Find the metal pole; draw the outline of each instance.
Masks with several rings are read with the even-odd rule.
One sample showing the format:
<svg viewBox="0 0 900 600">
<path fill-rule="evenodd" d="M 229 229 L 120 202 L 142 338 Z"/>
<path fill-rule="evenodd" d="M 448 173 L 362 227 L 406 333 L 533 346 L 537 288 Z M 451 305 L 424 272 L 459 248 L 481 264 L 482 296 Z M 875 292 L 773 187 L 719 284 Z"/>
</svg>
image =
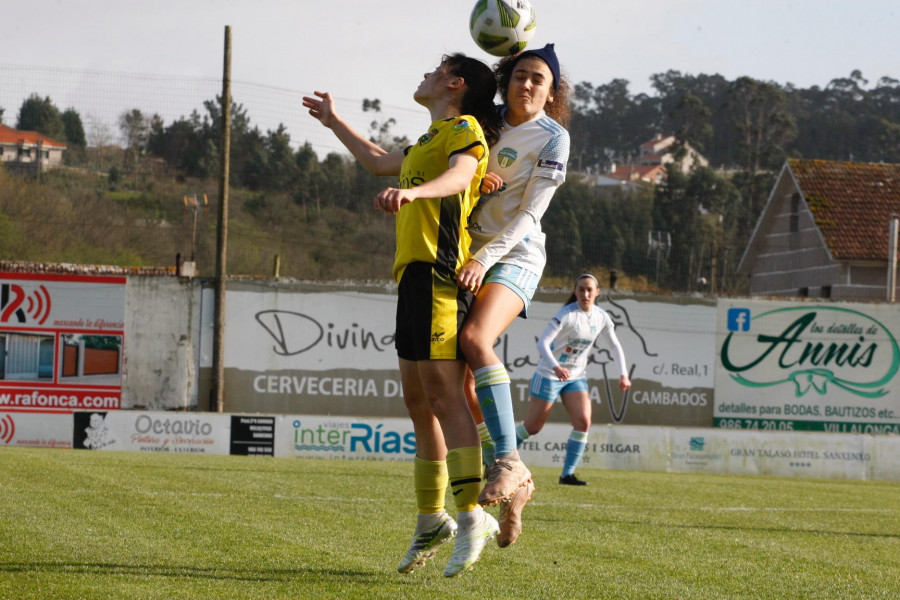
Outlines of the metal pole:
<svg viewBox="0 0 900 600">
<path fill-rule="evenodd" d="M 226 25 L 225 31 L 223 78 L 220 171 L 219 201 L 216 264 L 213 365 L 213 381 L 212 398 L 215 411 L 221 413 L 225 410 L 224 377 L 225 302 L 227 267 L 226 269 L 227 241 L 228 202 L 230 165 L 231 117 L 231 27 Z"/>
<path fill-rule="evenodd" d="M 886 300 L 890 302 L 895 302 L 896 296 L 897 270 L 898 232 L 898 228 L 900 228 L 900 218 L 895 214 L 891 214 L 889 233 L 889 247 Z"/>
<path fill-rule="evenodd" d="M 193 215 L 192 236 L 191 251 L 191 261 L 194 262 L 195 260 L 195 248 L 196 244 L 197 228 L 199 207 L 195 193 L 193 199 L 194 200 L 193 209 L 194 214 Z"/>
</svg>

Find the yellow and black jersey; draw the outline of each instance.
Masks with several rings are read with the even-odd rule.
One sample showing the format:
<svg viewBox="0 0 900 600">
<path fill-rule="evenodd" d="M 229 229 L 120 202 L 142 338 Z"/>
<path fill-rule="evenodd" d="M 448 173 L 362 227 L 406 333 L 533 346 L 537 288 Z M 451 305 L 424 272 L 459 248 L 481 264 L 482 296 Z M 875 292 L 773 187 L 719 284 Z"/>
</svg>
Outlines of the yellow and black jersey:
<svg viewBox="0 0 900 600">
<path fill-rule="evenodd" d="M 488 147 L 482 130 L 475 117 L 465 116 L 433 122 L 427 133 L 420 137 L 414 145 L 406 149 L 400 175 L 399 188 L 406 189 L 415 187 L 436 178 L 449 168 L 449 160 L 454 154 L 469 153 L 478 158 L 478 166 L 469 187 L 463 192 L 443 198 L 421 198 L 401 207 L 396 219 L 396 251 L 393 272 L 395 280 L 399 282 L 407 264 L 418 261 L 436 264 L 437 270 L 454 276 L 469 257 L 470 238 L 467 229 L 467 218 L 480 195 L 480 185 L 486 171 L 488 160 Z"/>
</svg>

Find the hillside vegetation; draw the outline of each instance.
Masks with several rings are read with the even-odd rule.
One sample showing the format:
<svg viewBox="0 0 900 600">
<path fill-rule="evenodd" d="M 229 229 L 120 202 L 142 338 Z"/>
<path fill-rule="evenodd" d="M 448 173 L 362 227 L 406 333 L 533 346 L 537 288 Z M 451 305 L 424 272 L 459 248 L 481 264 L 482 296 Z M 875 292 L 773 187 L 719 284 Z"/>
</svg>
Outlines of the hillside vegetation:
<svg viewBox="0 0 900 600">
<path fill-rule="evenodd" d="M 682 291 L 740 292 L 745 284 L 734 274 L 737 264 L 786 157 L 900 163 L 900 81 L 885 76 L 870 84 L 858 70 L 823 87 L 805 89 L 743 77 L 731 82 L 719 75 L 692 75 L 669 71 L 652 76 L 654 95 L 630 93 L 628 81 L 615 79 L 606 84 L 576 83 L 569 98 L 572 114 L 569 174 L 541 223 L 548 236 L 545 282 L 566 282 L 577 272 L 617 273 L 619 286 Z M 136 266 L 174 265 L 176 254 L 187 260 L 194 256 L 201 276 L 214 274 L 222 112 L 220 99 L 208 100 L 192 113 L 169 122 L 136 109 L 124 110 L 119 119 L 121 145 L 88 144 L 77 109 L 57 110 L 50 98 L 34 93 L 20 107 L 18 128 L 62 136 L 68 145 L 65 158 L 69 169 L 46 173 L 39 182 L 0 174 L 0 260 L 90 263 Z M 283 125 L 263 133 L 240 103 L 233 103 L 228 232 L 228 273 L 255 276 L 270 276 L 277 255 L 282 276 L 304 279 L 389 279 L 394 245 L 394 219 L 372 210 L 372 197 L 394 180 L 372 176 L 346 155 L 332 153 L 320 158 L 308 143 L 297 145 Z M 604 188 L 590 185 L 591 177 L 634 159 L 640 145 L 660 134 L 674 134 L 676 159 L 690 147 L 703 153 L 713 166 L 684 173 L 673 164 L 663 185 Z M 377 100 L 364 99 L 361 110 L 372 115 L 368 137 L 386 149 L 406 146 L 409 140 L 391 135 L 395 122 Z M 199 200 L 186 206 L 184 197 Z"/>
</svg>

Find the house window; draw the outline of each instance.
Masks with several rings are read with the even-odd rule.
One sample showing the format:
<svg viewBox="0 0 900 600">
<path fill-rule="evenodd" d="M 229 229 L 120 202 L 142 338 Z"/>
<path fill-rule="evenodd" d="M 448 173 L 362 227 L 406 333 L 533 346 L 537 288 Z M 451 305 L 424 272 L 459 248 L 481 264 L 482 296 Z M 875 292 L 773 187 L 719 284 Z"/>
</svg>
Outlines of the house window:
<svg viewBox="0 0 900 600">
<path fill-rule="evenodd" d="M 0 156 L 2 156 L 4 151 L 4 147 L 0 146 Z"/>
<path fill-rule="evenodd" d="M 823 286 L 822 289 L 821 296 L 824 298 L 831 298 L 832 291 L 832 287 L 830 285 L 828 286 Z"/>
<path fill-rule="evenodd" d="M 42 150 L 42 158 L 45 159 L 49 159 L 49 151 L 44 150 L 43 152 Z"/>
<path fill-rule="evenodd" d="M 800 199 L 800 193 L 795 193 L 791 196 L 790 219 L 790 232 L 793 233 L 799 232 L 799 221 Z"/>
<path fill-rule="evenodd" d="M 809 288 L 807 287 L 801 287 L 798 292 L 798 296 L 803 297 L 809 297 Z"/>
<path fill-rule="evenodd" d="M 29 148 L 20 148 L 18 154 L 20 158 L 27 158 L 31 156 L 31 149 Z"/>
</svg>

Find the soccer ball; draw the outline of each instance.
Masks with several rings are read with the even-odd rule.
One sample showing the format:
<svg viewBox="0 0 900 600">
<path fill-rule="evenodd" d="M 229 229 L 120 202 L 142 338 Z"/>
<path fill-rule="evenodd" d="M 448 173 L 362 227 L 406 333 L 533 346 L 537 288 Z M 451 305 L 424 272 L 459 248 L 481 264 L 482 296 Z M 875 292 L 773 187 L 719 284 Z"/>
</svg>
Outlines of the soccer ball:
<svg viewBox="0 0 900 600">
<path fill-rule="evenodd" d="M 512 55 L 524 50 L 536 31 L 536 21 L 534 11 L 528 0 L 477 0 L 470 17 L 470 32 L 477 45 L 490 54 L 497 56 Z"/>
</svg>

